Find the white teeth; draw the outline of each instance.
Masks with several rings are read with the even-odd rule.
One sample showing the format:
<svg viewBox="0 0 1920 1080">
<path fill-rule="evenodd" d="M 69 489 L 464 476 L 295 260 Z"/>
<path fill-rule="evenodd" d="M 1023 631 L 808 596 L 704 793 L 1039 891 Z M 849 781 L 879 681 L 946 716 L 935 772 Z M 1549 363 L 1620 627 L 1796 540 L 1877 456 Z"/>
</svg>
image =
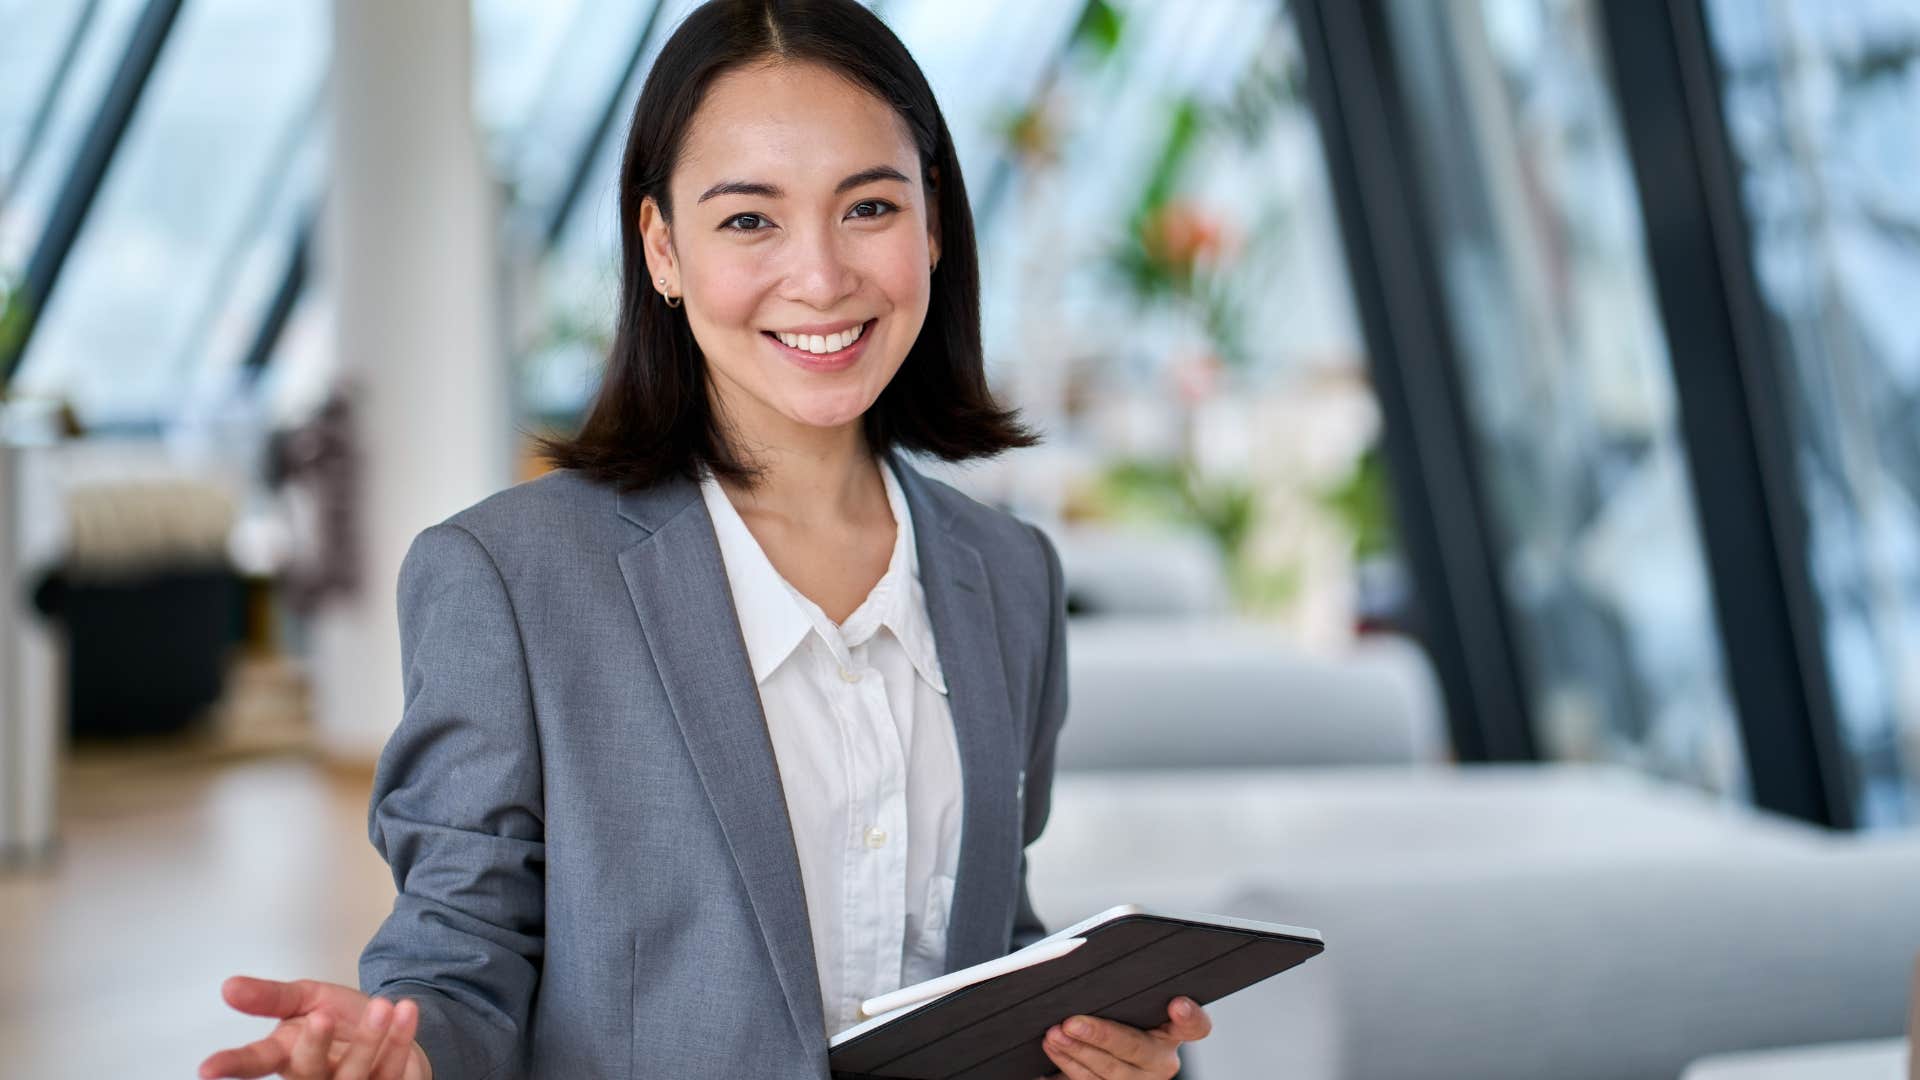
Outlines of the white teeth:
<svg viewBox="0 0 1920 1080">
<path fill-rule="evenodd" d="M 783 343 L 790 347 L 818 354 L 824 354 L 837 352 L 849 346 L 861 336 L 864 330 L 864 323 L 841 332 L 830 335 L 803 335 L 780 332 L 775 332 L 775 336 Z"/>
</svg>

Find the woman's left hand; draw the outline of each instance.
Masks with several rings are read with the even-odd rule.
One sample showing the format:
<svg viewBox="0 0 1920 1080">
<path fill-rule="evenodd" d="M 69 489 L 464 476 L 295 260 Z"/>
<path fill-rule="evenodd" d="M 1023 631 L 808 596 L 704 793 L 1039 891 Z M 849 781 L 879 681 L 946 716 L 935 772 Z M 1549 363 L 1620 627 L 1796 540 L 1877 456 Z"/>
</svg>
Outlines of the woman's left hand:
<svg viewBox="0 0 1920 1080">
<path fill-rule="evenodd" d="M 1093 1016 L 1076 1016 L 1048 1030 L 1043 1042 L 1044 1050 L 1066 1080 L 1168 1080 L 1176 1074 L 1180 1064 L 1176 1053 L 1179 1044 L 1198 1040 L 1209 1035 L 1212 1025 L 1204 1010 L 1189 998 L 1175 998 L 1168 1006 L 1169 1022 L 1147 1031 Z"/>
</svg>

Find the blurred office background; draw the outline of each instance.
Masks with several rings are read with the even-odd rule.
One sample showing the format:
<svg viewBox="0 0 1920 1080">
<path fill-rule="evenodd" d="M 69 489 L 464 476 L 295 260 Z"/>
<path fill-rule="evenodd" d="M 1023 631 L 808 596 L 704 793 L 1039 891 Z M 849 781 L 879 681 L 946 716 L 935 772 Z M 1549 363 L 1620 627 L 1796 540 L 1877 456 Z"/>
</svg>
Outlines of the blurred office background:
<svg viewBox="0 0 1920 1080">
<path fill-rule="evenodd" d="M 1033 858 L 1035 901 L 1056 925 L 1126 900 L 1319 926 L 1327 956 L 1216 1008 L 1219 1035 L 1191 1051 L 1197 1077 L 1883 1077 L 1901 1060 L 1920 918 L 1920 225 L 1920 6 L 1909 0 L 875 0 L 928 74 L 958 143 L 980 233 L 989 378 L 1047 434 L 1045 446 L 939 476 L 1044 525 L 1060 543 L 1071 597 L 1071 707 L 1052 824 Z M 174 1076 L 266 1028 L 219 1003 L 219 979 L 234 972 L 347 981 L 394 888 L 364 835 L 370 765 L 401 711 L 394 576 L 415 532 L 542 467 L 527 438 L 574 424 L 595 384 L 613 323 L 617 159 L 640 82 L 689 0 L 0 0 L 0 841 L 0 1074 Z"/>
</svg>

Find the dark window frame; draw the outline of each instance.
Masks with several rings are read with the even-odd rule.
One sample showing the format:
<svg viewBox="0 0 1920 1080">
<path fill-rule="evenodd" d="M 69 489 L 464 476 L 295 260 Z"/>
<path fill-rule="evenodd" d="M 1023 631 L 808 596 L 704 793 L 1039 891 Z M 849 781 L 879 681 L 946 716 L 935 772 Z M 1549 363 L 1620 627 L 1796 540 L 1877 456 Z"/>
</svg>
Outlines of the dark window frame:
<svg viewBox="0 0 1920 1080">
<path fill-rule="evenodd" d="M 1738 716 L 1756 806 L 1833 828 L 1855 827 L 1854 780 L 1843 750 L 1807 554 L 1805 519 L 1772 330 L 1761 302 L 1702 0 L 1597 1 L 1612 96 L 1622 126 L 1641 209 L 1648 259 L 1671 364 L 1693 495 L 1729 688 Z M 1457 757 L 1467 761 L 1528 760 L 1540 754 L 1526 695 L 1525 661 L 1498 569 L 1502 554 L 1462 396 L 1462 374 L 1440 292 L 1435 232 L 1421 205 L 1410 130 L 1389 32 L 1388 0 L 1293 0 L 1307 54 L 1310 93 L 1326 151 L 1356 303 L 1380 401 L 1405 553 L 1414 577 L 1422 632 L 1445 695 Z"/>
<path fill-rule="evenodd" d="M 1701 0 L 1666 0 L 1658 4 L 1599 4 L 1615 92 L 1628 138 L 1648 249 L 1669 342 L 1702 534 L 1715 584 L 1716 608 L 1758 806 L 1831 827 L 1855 827 L 1855 781 L 1840 738 L 1833 687 L 1810 567 L 1806 521 L 1787 410 L 1788 394 L 1757 277 L 1738 173 L 1723 109 L 1722 80 Z"/>
<path fill-rule="evenodd" d="M 1516 622 L 1500 580 L 1497 534 L 1492 529 L 1479 454 L 1473 442 L 1426 209 L 1414 182 L 1413 143 L 1389 43 L 1385 8 L 1372 0 L 1297 0 L 1292 5 L 1306 58 L 1308 89 L 1324 151 L 1359 321 L 1383 418 L 1383 437 L 1404 553 L 1415 582 L 1415 622 L 1444 693 L 1454 753 L 1461 761 L 1531 761 L 1539 756 L 1521 657 L 1514 636 Z"/>
</svg>

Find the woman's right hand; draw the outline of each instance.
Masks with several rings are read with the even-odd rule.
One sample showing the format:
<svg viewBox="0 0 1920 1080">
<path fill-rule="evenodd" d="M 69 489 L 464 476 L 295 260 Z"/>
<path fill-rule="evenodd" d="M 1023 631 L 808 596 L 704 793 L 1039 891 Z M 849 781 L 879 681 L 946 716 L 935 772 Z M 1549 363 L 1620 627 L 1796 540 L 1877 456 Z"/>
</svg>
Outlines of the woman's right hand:
<svg viewBox="0 0 1920 1080">
<path fill-rule="evenodd" d="M 254 1078 L 275 1075 L 292 1080 L 431 1080 L 431 1065 L 414 1039 L 419 1017 L 418 1004 L 406 998 L 397 1003 L 369 996 L 352 987 L 313 980 L 281 981 L 235 976 L 222 983 L 222 995 L 233 1008 L 251 1015 L 276 1018 L 281 1021 L 268 1036 L 245 1046 L 218 1051 L 200 1065 L 199 1076 L 209 1079 L 221 1077 Z"/>
</svg>

